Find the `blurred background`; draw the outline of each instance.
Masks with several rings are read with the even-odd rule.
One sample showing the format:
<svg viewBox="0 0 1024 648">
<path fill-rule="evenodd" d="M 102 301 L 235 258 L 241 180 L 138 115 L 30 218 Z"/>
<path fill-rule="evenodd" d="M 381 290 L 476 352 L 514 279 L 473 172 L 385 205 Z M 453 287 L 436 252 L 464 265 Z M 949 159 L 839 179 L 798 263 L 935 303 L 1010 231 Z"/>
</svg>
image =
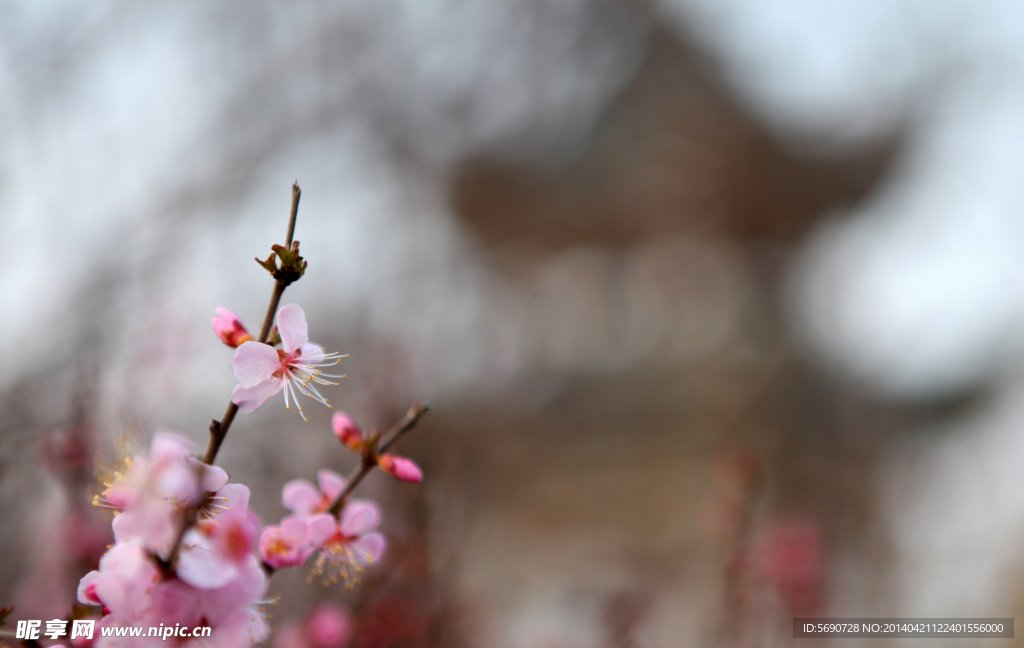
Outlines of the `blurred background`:
<svg viewBox="0 0 1024 648">
<path fill-rule="evenodd" d="M 387 427 L 418 397 L 436 410 L 400 448 L 425 468 L 423 488 L 372 475 L 362 490 L 383 506 L 390 552 L 355 591 L 307 586 L 302 572 L 278 573 L 270 583 L 277 648 L 304 646 L 297 628 L 310 606 L 329 600 L 350 614 L 345 631 L 318 647 L 651 648 L 790 645 L 792 616 L 1013 616 L 1024 608 L 1024 375 L 1024 44 L 1024 9 L 1009 0 L 777 0 L 353 0 L 342 2 L 0 2 L 0 355 L 0 605 L 16 604 L 15 618 L 54 618 L 70 606 L 77 581 L 107 544 L 107 524 L 89 504 L 95 465 L 115 459 L 115 440 L 176 428 L 205 445 L 207 423 L 222 412 L 232 388 L 231 353 L 210 331 L 214 308 L 226 306 L 258 329 L 272 283 L 253 259 L 283 240 L 293 179 L 304 189 L 296 234 L 310 269 L 284 296 L 305 308 L 313 341 L 349 354 L 346 380 L 328 396 L 366 428 Z M 330 434 L 328 410 L 309 407 L 307 424 L 275 400 L 235 423 L 218 461 L 253 492 L 252 507 L 266 523 L 281 517 L 281 484 L 327 467 L 346 473 L 354 461 Z"/>
</svg>

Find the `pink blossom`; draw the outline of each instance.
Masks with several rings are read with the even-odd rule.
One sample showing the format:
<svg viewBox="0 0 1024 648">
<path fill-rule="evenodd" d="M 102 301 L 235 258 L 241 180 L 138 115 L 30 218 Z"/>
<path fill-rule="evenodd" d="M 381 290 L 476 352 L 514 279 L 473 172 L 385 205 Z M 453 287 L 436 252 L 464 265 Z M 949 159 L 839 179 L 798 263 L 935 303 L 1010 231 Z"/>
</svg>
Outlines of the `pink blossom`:
<svg viewBox="0 0 1024 648">
<path fill-rule="evenodd" d="M 311 398 L 331 408 L 330 404 L 311 383 L 323 385 L 338 385 L 324 378 L 339 378 L 344 376 L 325 374 L 317 367 L 336 365 L 340 357 L 337 353 L 325 354 L 323 348 L 308 342 L 307 324 L 304 313 L 300 307 L 291 303 L 279 311 L 277 317 L 278 330 L 281 336 L 283 350 L 277 350 L 272 346 L 253 341 L 245 342 L 238 347 L 232 361 L 232 372 L 238 383 L 232 394 L 232 401 L 245 413 L 252 413 L 271 397 L 284 391 L 286 409 L 290 409 L 290 401 L 294 400 L 304 420 L 305 416 L 298 399 L 299 393 Z"/>
<path fill-rule="evenodd" d="M 147 603 L 147 593 L 159 579 L 160 573 L 154 562 L 139 543 L 130 541 L 116 544 L 104 556 L 100 561 L 98 570 L 91 572 L 81 579 L 78 589 L 78 602 L 89 605 L 101 605 L 112 614 L 126 618 L 136 618 L 144 610 Z"/>
<path fill-rule="evenodd" d="M 259 523 L 248 509 L 250 493 L 246 486 L 237 484 L 225 484 L 217 492 L 224 502 L 216 513 L 198 521 L 184 536 L 178 558 L 176 571 L 179 578 L 200 589 L 210 589 L 222 587 L 238 575 L 240 569 L 244 569 L 252 556 Z"/>
<path fill-rule="evenodd" d="M 336 603 L 325 602 L 318 605 L 309 612 L 301 624 L 293 621 L 286 622 L 279 628 L 274 641 L 274 648 L 340 648 L 349 643 L 354 633 L 354 622 L 347 610 Z"/>
<path fill-rule="evenodd" d="M 380 454 L 377 459 L 379 467 L 384 471 L 400 480 L 415 483 L 420 483 L 423 478 L 422 470 L 411 460 L 403 457 L 386 454 Z"/>
<path fill-rule="evenodd" d="M 362 433 L 358 426 L 345 413 L 339 412 L 332 417 L 332 427 L 335 434 L 342 443 L 344 445 L 354 452 L 361 453 L 364 448 L 364 441 Z"/>
<path fill-rule="evenodd" d="M 317 474 L 319 486 L 319 490 L 305 479 L 292 480 L 285 484 L 282 490 L 282 505 L 302 519 L 312 515 L 327 512 L 345 488 L 346 482 L 342 476 L 332 471 L 322 468 Z"/>
<path fill-rule="evenodd" d="M 820 530 L 814 520 L 807 517 L 796 516 L 770 522 L 760 533 L 756 543 L 755 563 L 764 579 L 774 587 L 787 606 L 797 615 L 810 616 L 818 612 L 822 603 L 824 594 L 824 553 Z"/>
<path fill-rule="evenodd" d="M 322 603 L 313 609 L 307 617 L 304 624 L 304 633 L 315 648 L 338 648 L 348 642 L 353 632 L 353 621 L 345 609 L 336 604 L 328 603 Z"/>
<path fill-rule="evenodd" d="M 247 646 L 255 642 L 263 642 L 269 635 L 269 629 L 265 616 L 259 612 L 260 598 L 265 595 L 267 582 L 266 574 L 255 556 L 250 555 L 234 579 L 221 588 L 201 590 L 199 611 L 213 629 L 211 637 L 206 639 L 195 639 L 188 643 L 198 647 L 207 646 Z"/>
<path fill-rule="evenodd" d="M 229 481 L 228 473 L 218 466 L 205 464 L 194 457 L 188 457 L 188 463 L 193 472 L 199 474 L 201 490 L 208 494 L 214 494 Z"/>
<path fill-rule="evenodd" d="M 216 335 L 227 345 L 231 347 L 237 347 L 247 341 L 253 340 L 253 338 L 236 315 L 222 307 L 215 310 L 216 315 L 212 320 L 213 329 Z"/>
<path fill-rule="evenodd" d="M 374 503 L 364 500 L 352 500 L 343 509 L 339 520 L 328 514 L 315 515 L 307 520 L 310 540 L 319 553 L 309 577 L 310 582 L 318 576 L 324 584 L 339 582 L 342 578 L 350 589 L 358 582 L 360 574 L 364 567 L 380 560 L 386 548 L 386 541 L 380 533 L 374 532 L 381 522 L 381 513 Z"/>
<path fill-rule="evenodd" d="M 266 588 L 266 576 L 256 558 L 251 554 L 239 564 L 232 578 L 218 588 L 198 588 L 183 580 L 162 577 L 154 562 L 136 542 L 116 544 L 100 562 L 100 568 L 84 577 L 79 585 L 79 601 L 85 604 L 103 606 L 105 615 L 97 626 L 104 627 L 175 625 L 189 626 L 210 625 L 213 634 L 207 638 L 168 638 L 152 637 L 126 638 L 102 637 L 97 627 L 97 648 L 147 648 L 151 646 L 200 648 L 212 645 L 224 648 L 244 648 L 269 636 L 266 620 L 257 608 Z"/>
<path fill-rule="evenodd" d="M 106 483 L 106 489 L 94 498 L 94 505 L 112 508 L 117 514 L 112 525 L 116 541 L 139 540 L 147 548 L 161 555 L 165 554 L 174 538 L 180 508 L 196 504 L 200 495 L 200 486 L 188 461 L 193 448 L 187 439 L 174 433 L 162 432 L 155 435 L 148 456 L 138 456 L 126 460 L 126 469 L 122 472 L 115 472 L 112 480 Z"/>
<path fill-rule="evenodd" d="M 276 569 L 301 566 L 308 556 L 309 541 L 306 522 L 301 518 L 290 516 L 283 519 L 280 526 L 267 526 L 260 535 L 258 546 L 260 556 L 265 563 Z"/>
</svg>

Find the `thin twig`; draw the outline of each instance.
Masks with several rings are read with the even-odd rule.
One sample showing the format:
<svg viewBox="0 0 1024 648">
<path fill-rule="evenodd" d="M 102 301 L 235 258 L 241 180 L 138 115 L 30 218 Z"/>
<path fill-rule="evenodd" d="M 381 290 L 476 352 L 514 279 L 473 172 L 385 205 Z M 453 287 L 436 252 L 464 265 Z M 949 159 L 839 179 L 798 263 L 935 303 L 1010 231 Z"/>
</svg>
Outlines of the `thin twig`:
<svg viewBox="0 0 1024 648">
<path fill-rule="evenodd" d="M 199 512 L 208 502 L 208 497 L 206 493 L 200 493 L 199 503 L 193 506 L 189 506 L 182 511 L 181 520 L 173 541 L 171 545 L 171 552 L 166 559 L 162 558 L 154 553 L 153 558 L 165 576 L 169 576 L 174 573 L 184 537 L 188 530 L 196 523 Z M 204 470 L 202 465 L 196 464 L 194 468 L 194 478 L 196 484 L 201 484 Z"/>
<path fill-rule="evenodd" d="M 292 189 L 292 201 L 289 222 L 285 247 L 291 248 L 294 234 L 299 202 L 301 195 L 301 190 L 296 180 L 293 184 Z"/>
<path fill-rule="evenodd" d="M 387 440 L 379 446 L 377 453 L 387 452 L 400 438 L 413 429 L 420 419 L 430 411 L 429 405 L 417 401 L 410 408 L 403 419 L 394 425 L 386 436 Z M 353 470 L 346 480 L 346 486 L 336 499 L 328 511 L 337 518 L 347 499 L 359 484 L 377 465 L 375 457 L 371 456 L 364 456 L 359 466 Z"/>
<path fill-rule="evenodd" d="M 421 418 L 430 412 L 430 405 L 417 401 L 412 405 L 404 418 L 393 426 L 387 435 L 388 439 L 377 449 L 379 453 L 387 452 L 397 441 L 414 427 Z"/>
</svg>

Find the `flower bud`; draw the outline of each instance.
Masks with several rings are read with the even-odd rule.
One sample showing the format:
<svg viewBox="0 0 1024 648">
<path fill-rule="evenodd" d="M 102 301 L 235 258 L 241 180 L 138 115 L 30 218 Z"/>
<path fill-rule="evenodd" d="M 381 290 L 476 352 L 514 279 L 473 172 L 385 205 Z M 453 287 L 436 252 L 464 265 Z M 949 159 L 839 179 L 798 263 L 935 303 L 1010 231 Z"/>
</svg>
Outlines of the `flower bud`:
<svg viewBox="0 0 1024 648">
<path fill-rule="evenodd" d="M 400 480 L 413 483 L 420 483 L 423 477 L 422 472 L 418 466 L 411 460 L 403 457 L 386 454 L 380 454 L 377 459 L 379 467 L 384 471 L 390 474 Z"/>
<path fill-rule="evenodd" d="M 217 336 L 227 345 L 231 347 L 237 347 L 246 342 L 254 339 L 246 329 L 238 317 L 233 313 L 224 308 L 216 309 L 217 316 L 212 319 L 213 328 Z"/>
<path fill-rule="evenodd" d="M 332 417 L 332 427 L 335 434 L 343 444 L 353 452 L 362 453 L 364 446 L 364 442 L 362 434 L 357 425 L 344 413 L 338 412 Z"/>
</svg>

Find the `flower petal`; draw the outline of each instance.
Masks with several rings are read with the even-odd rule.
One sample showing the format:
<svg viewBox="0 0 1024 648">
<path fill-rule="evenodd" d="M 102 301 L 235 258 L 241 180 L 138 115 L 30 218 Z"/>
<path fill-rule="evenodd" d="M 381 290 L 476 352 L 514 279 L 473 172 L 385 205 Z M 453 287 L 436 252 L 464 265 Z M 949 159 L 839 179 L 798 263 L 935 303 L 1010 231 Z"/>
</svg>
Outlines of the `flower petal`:
<svg viewBox="0 0 1024 648">
<path fill-rule="evenodd" d="M 339 496 L 346 486 L 346 480 L 340 475 L 327 469 L 320 469 L 317 474 L 320 491 L 332 502 Z"/>
<path fill-rule="evenodd" d="M 308 516 L 321 501 L 321 496 L 319 492 L 310 482 L 304 479 L 295 479 L 285 484 L 282 490 L 282 504 L 286 508 L 301 516 Z"/>
<path fill-rule="evenodd" d="M 161 430 L 154 435 L 150 449 L 150 460 L 153 462 L 183 460 L 191 455 L 194 449 L 194 445 L 188 437 L 174 431 Z"/>
<path fill-rule="evenodd" d="M 343 508 L 339 527 L 344 536 L 360 536 L 377 528 L 381 521 L 381 514 L 376 504 L 367 500 L 352 500 Z"/>
<path fill-rule="evenodd" d="M 80 581 L 77 590 L 77 600 L 81 603 L 87 605 L 101 605 L 102 603 L 97 597 L 95 591 L 95 585 L 102 577 L 99 571 L 94 570 L 85 575 Z"/>
<path fill-rule="evenodd" d="M 268 379 L 281 368 L 278 352 L 272 346 L 253 341 L 247 341 L 237 348 L 232 359 L 231 365 L 233 376 L 242 388 L 252 387 Z"/>
<path fill-rule="evenodd" d="M 299 349 L 308 342 L 308 329 L 305 315 L 302 309 L 296 304 L 288 304 L 279 310 L 277 317 L 277 327 L 282 340 L 282 345 L 285 351 L 290 354 Z"/>
<path fill-rule="evenodd" d="M 227 483 L 229 476 L 223 469 L 217 466 L 202 464 L 196 457 L 189 457 L 188 461 L 190 469 L 202 471 L 201 487 L 204 492 L 216 492 Z"/>
<path fill-rule="evenodd" d="M 255 601 L 263 596 L 266 590 L 267 577 L 256 555 L 250 555 L 245 563 L 237 567 L 237 575 L 224 587 L 212 590 L 206 589 L 201 592 L 201 615 L 208 621 L 210 626 L 216 627 L 224 623 L 226 619 L 238 610 L 240 603 Z M 205 646 L 247 645 L 245 644 L 229 644 L 204 643 Z"/>
<path fill-rule="evenodd" d="M 197 530 L 193 529 L 188 532 L 183 540 L 176 568 L 176 573 L 179 578 L 189 584 L 201 589 L 214 589 L 222 587 L 230 582 L 235 576 L 237 571 L 231 561 L 222 560 L 207 544 Z"/>
<path fill-rule="evenodd" d="M 304 519 L 294 516 L 287 516 L 281 520 L 280 527 L 283 534 L 290 543 L 300 545 L 305 545 L 308 541 L 308 525 Z"/>
<path fill-rule="evenodd" d="M 249 414 L 257 410 L 264 402 L 282 391 L 284 384 L 282 379 L 271 378 L 253 387 L 245 388 L 239 385 L 233 389 L 231 398 L 232 402 L 236 404 L 243 413 Z"/>
<path fill-rule="evenodd" d="M 315 546 L 321 546 L 336 534 L 338 529 L 338 523 L 331 514 L 320 514 L 307 519 L 308 540 Z"/>
<path fill-rule="evenodd" d="M 349 543 L 349 548 L 355 555 L 357 560 L 365 564 L 373 564 L 379 562 L 385 552 L 387 544 L 385 539 L 380 533 L 371 533 Z"/>
<path fill-rule="evenodd" d="M 299 355 L 297 361 L 303 364 L 314 365 L 324 362 L 325 355 L 323 347 L 314 343 L 307 342 L 301 346 Z"/>
</svg>

